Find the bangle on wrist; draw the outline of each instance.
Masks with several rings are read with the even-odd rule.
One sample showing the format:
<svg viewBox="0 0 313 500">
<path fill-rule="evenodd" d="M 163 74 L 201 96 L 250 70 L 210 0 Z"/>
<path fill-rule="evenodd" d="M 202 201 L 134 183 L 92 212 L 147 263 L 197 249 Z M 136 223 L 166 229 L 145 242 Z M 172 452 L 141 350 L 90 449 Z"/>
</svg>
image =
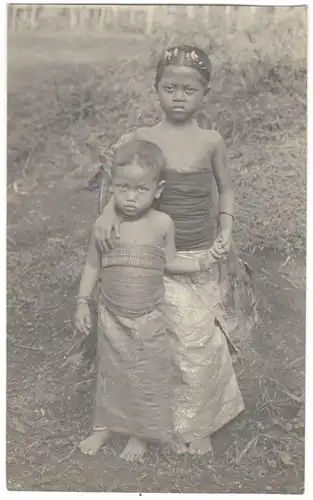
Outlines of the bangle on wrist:
<svg viewBox="0 0 313 500">
<path fill-rule="evenodd" d="M 91 300 L 90 297 L 78 296 L 76 298 L 77 304 L 86 304 L 88 305 Z"/>
<path fill-rule="evenodd" d="M 234 221 L 234 215 L 231 214 L 227 212 L 223 211 L 222 212 L 221 210 L 220 215 L 224 214 L 230 216 Z"/>
</svg>

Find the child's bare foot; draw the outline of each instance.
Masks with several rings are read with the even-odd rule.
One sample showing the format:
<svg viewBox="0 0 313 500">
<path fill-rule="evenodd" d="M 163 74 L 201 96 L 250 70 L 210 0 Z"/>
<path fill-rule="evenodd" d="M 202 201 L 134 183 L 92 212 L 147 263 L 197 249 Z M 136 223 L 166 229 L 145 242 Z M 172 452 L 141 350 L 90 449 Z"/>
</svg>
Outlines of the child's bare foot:
<svg viewBox="0 0 313 500">
<path fill-rule="evenodd" d="M 188 452 L 193 455 L 204 455 L 211 451 L 212 451 L 212 447 L 210 435 L 209 437 L 201 439 L 197 439 L 193 441 L 189 444 Z"/>
<path fill-rule="evenodd" d="M 120 453 L 120 458 L 121 458 L 129 462 L 137 461 L 141 461 L 143 457 L 143 456 L 147 449 L 147 446 L 146 442 L 138 438 L 134 437 L 130 437 L 128 442 L 125 448 L 121 454 Z"/>
<path fill-rule="evenodd" d="M 79 447 L 82 452 L 83 453 L 89 455 L 95 455 L 102 447 L 108 439 L 110 437 L 110 433 L 109 429 L 104 429 L 102 430 L 96 431 L 91 435 L 82 441 L 80 442 Z"/>
</svg>

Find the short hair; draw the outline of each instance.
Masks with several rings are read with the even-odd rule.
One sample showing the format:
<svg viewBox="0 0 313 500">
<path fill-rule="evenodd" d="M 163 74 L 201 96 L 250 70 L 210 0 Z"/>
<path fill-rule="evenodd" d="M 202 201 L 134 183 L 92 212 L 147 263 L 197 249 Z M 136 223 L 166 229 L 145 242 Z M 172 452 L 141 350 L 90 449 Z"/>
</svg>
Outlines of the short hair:
<svg viewBox="0 0 313 500">
<path fill-rule="evenodd" d="M 191 67 L 195 69 L 202 77 L 208 85 L 210 81 L 212 72 L 212 65 L 210 59 L 203 49 L 196 46 L 186 45 L 179 45 L 177 46 L 171 47 L 165 50 L 157 65 L 155 80 L 155 88 L 158 89 L 159 83 L 163 75 L 165 67 L 171 65 L 177 65 Z"/>
<path fill-rule="evenodd" d="M 144 169 L 153 173 L 158 181 L 165 179 L 166 169 L 166 160 L 162 151 L 155 143 L 140 139 L 135 139 L 133 138 L 117 147 L 113 160 L 113 166 L 112 173 L 114 176 L 114 167 L 123 166 L 134 162 Z"/>
</svg>

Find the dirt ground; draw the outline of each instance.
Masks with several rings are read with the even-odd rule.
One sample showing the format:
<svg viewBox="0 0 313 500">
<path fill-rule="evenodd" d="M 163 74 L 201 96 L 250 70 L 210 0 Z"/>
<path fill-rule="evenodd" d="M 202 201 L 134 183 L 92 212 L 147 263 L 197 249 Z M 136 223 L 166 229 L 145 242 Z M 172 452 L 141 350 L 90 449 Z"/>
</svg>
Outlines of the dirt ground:
<svg viewBox="0 0 313 500">
<path fill-rule="evenodd" d="M 304 474 L 305 268 L 305 261 L 291 259 L 287 262 L 280 255 L 270 251 L 245 256 L 255 274 L 261 324 L 243 344 L 241 358 L 235 366 L 247 409 L 240 417 L 216 434 L 213 439 L 214 455 L 202 458 L 176 457 L 167 450 L 152 446 L 144 464 L 125 464 L 117 458 L 124 441 L 118 437 L 94 457 L 84 457 L 77 448 L 77 444 L 90 430 L 94 381 L 92 374 L 71 371 L 68 364 L 62 366 L 76 340 L 71 323 L 81 266 L 84 259 L 89 230 L 97 209 L 97 194 L 82 189 L 87 173 L 79 172 L 72 178 L 70 170 L 60 169 L 57 163 L 41 171 L 31 192 L 9 190 L 8 205 L 8 317 L 7 344 L 8 348 L 7 395 L 7 486 L 8 490 L 134 492 L 245 493 L 303 493 Z M 26 69 L 20 64 L 11 67 L 15 85 L 23 87 Z"/>
</svg>

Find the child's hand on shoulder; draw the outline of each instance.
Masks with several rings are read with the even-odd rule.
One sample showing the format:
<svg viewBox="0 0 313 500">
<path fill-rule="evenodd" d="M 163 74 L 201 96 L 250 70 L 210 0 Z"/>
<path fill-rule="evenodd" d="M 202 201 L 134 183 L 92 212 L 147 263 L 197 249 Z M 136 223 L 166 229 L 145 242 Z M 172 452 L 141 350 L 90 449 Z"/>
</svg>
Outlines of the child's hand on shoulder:
<svg viewBox="0 0 313 500">
<path fill-rule="evenodd" d="M 78 303 L 75 316 L 75 325 L 77 329 L 81 332 L 86 334 L 87 336 L 90 332 L 91 326 L 91 316 L 89 307 L 88 303 Z"/>
</svg>

